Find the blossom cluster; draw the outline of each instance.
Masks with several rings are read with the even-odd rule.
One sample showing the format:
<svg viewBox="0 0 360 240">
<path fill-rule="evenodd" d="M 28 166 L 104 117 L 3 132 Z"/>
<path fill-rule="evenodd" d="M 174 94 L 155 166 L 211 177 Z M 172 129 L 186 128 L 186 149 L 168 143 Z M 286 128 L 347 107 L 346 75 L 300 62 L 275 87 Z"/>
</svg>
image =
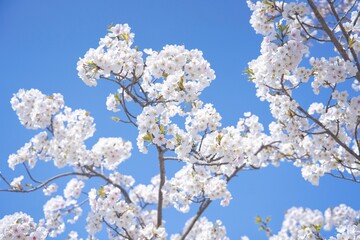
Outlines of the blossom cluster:
<svg viewBox="0 0 360 240">
<path fill-rule="evenodd" d="M 278 142 L 278 158 L 292 160 L 296 166 L 301 167 L 303 178 L 318 186 L 320 177 L 328 173 L 339 173 L 342 178 L 348 173 L 351 179 L 360 175 L 357 163 L 360 159 L 358 143 L 359 127 L 359 97 L 356 93 L 359 84 L 358 75 L 359 69 L 354 58 L 354 54 L 356 41 L 346 42 L 343 36 L 344 32 L 337 25 L 333 36 L 338 38 L 339 43 L 333 43 L 336 49 L 334 57 L 311 58 L 307 61 L 303 59 L 309 55 L 312 45 L 319 46 L 311 39 L 329 38 L 329 36 L 322 36 L 320 32 L 327 32 L 323 29 L 311 27 L 320 24 L 316 16 L 309 11 L 310 7 L 303 2 L 258 1 L 254 3 L 248 0 L 248 6 L 253 12 L 250 22 L 255 31 L 264 36 L 261 46 L 261 55 L 256 59 L 251 61 L 247 72 L 251 81 L 255 84 L 258 98 L 269 102 L 271 113 L 275 120 L 269 126 L 273 141 Z M 359 11 L 359 4 L 351 6 L 350 2 L 336 5 L 336 11 L 345 14 L 349 14 L 349 18 L 342 23 L 349 31 L 349 35 L 358 33 L 356 16 Z M 306 93 L 306 85 L 311 85 L 314 93 L 321 96 L 322 102 L 307 103 L 298 97 L 298 91 L 302 86 Z M 325 9 L 326 4 L 330 10 L 329 2 L 324 1 L 317 7 L 321 11 Z M 349 79 L 353 79 L 353 83 L 350 87 Z M 328 16 L 323 11 L 325 19 Z M 344 49 L 339 49 L 340 43 Z"/>
<path fill-rule="evenodd" d="M 7 215 L 0 219 L 0 238 L 4 240 L 22 239 L 26 240 L 30 240 L 37 239 L 42 240 L 46 239 L 48 233 L 46 228 L 41 224 L 36 224 L 32 217 L 22 212 L 18 212 L 11 215 Z"/>
<path fill-rule="evenodd" d="M 8 161 L 10 168 L 14 169 L 17 164 L 27 162 L 30 167 L 34 167 L 39 158 L 46 161 L 53 160 L 56 167 L 63 167 L 67 165 L 72 166 L 90 166 L 103 167 L 110 170 L 114 170 L 117 166 L 131 155 L 131 143 L 120 138 L 100 138 L 98 142 L 93 146 L 92 150 L 87 149 L 84 141 L 92 136 L 95 131 L 95 127 L 94 120 L 87 111 L 80 109 L 74 110 L 65 106 L 61 111 L 51 117 L 51 122 L 41 128 L 50 129 L 50 133 L 44 131 L 37 134 L 27 143 L 14 154 L 10 155 Z M 21 89 L 16 97 L 23 101 L 33 95 L 33 90 L 26 91 Z M 17 112 L 20 120 L 27 110 L 21 111 L 18 108 Z M 43 98 L 41 94 L 40 99 Z"/>
<path fill-rule="evenodd" d="M 78 179 L 74 178 L 67 183 L 65 190 L 64 188 L 64 195 L 66 199 L 68 199 L 79 198 L 79 197 L 84 186 L 85 185 L 83 181 L 79 181 Z"/>
<path fill-rule="evenodd" d="M 130 157 L 132 148 L 131 143 L 120 138 L 100 138 L 90 151 L 83 142 L 92 136 L 95 131 L 95 126 L 93 119 L 87 111 L 80 109 L 74 110 L 65 106 L 62 96 L 57 93 L 48 104 L 57 99 L 61 99 L 61 104 L 57 104 L 60 108 L 53 112 L 47 121 L 41 120 L 42 123 L 36 122 L 27 122 L 32 126 L 49 130 L 38 133 L 15 154 L 11 154 L 8 159 L 9 167 L 13 169 L 19 164 L 24 163 L 31 168 L 35 167 L 37 160 L 53 161 L 56 167 L 72 166 L 75 171 L 81 167 L 83 175 L 90 174 L 89 169 L 104 168 L 110 170 L 115 170 L 121 162 Z M 83 181 L 73 177 L 67 184 L 62 195 L 60 195 L 50 198 L 44 206 L 44 217 L 42 226 L 47 231 L 46 235 L 54 238 L 65 231 L 66 219 L 68 223 L 75 223 L 82 214 L 82 209 L 79 205 L 78 201 L 85 185 Z M 16 110 L 21 122 L 24 115 L 30 112 L 34 112 L 39 111 L 35 103 L 42 101 L 46 102 L 47 97 L 38 90 L 21 90 L 13 97 L 12 104 L 16 101 L 20 102 L 23 106 Z M 128 186 L 133 184 L 134 180 L 130 177 L 114 172 L 109 177 L 114 183 L 121 184 Z M 15 179 L 10 183 L 13 190 L 18 191 L 27 190 L 33 187 L 28 184 L 23 184 L 24 176 L 13 178 Z M 56 183 L 48 184 L 44 185 L 44 194 L 48 196 L 57 191 L 58 187 Z M 73 217 L 67 218 L 71 213 Z M 30 102 L 26 99 L 32 99 Z"/>
<path fill-rule="evenodd" d="M 71 167 L 74 172 L 64 176 L 73 175 L 64 188 L 63 193 L 50 198 L 44 205 L 44 217 L 37 225 L 27 214 L 17 213 L 0 219 L 0 236 L 7 240 L 14 237 L 43 239 L 47 237 L 57 237 L 65 231 L 66 223 L 75 223 L 83 213 L 82 204 L 88 202 L 90 210 L 86 218 L 86 229 L 91 239 L 106 226 L 109 239 L 165 239 L 168 235 L 162 215 L 163 208 L 172 207 L 183 213 L 189 212 L 192 205 L 199 204 L 198 214 L 188 220 L 182 234 L 174 234 L 169 237 L 173 240 L 182 239 L 186 233 L 188 239 L 227 239 L 226 230 L 221 221 L 211 222 L 205 217 L 200 217 L 204 204 L 219 200 L 222 206 L 229 206 L 232 196 L 227 183 L 242 169 L 258 169 L 271 164 L 276 166 L 284 159 L 293 161 L 296 166 L 301 167 L 303 177 L 314 185 L 318 185 L 320 177 L 335 170 L 349 173 L 355 178 L 360 175 L 358 166 L 359 138 L 360 97 L 338 87 L 359 75 L 353 52 L 360 52 L 360 46 L 357 41 L 360 28 L 357 22 L 358 9 L 353 11 L 350 18 L 344 20 L 345 27 L 350 31 L 346 49 L 335 57 L 325 58 L 311 58 L 308 64 L 302 62 L 312 49 L 309 40 L 317 36 L 317 30 L 310 27 L 317 22 L 304 2 L 289 3 L 274 1 L 246 1 L 253 12 L 250 22 L 256 32 L 264 36 L 261 46 L 261 55 L 249 63 L 248 73 L 257 90 L 257 97 L 270 103 L 270 110 L 275 120 L 269 126 L 270 134 L 266 134 L 263 126 L 256 115 L 245 113 L 235 126 L 222 127 L 221 116 L 212 104 L 204 103 L 200 100 L 200 94 L 215 78 L 215 73 L 198 49 L 189 50 L 181 45 L 167 45 L 159 51 L 145 49 L 146 60 L 138 47 L 133 47 L 134 35 L 127 24 L 111 26 L 107 35 L 99 40 L 99 47 L 90 49 L 77 63 L 78 76 L 89 86 L 96 86 L 100 78 L 115 82 L 119 88 L 116 93 L 109 94 L 106 100 L 107 110 L 127 115 L 130 122 L 138 129 L 137 145 L 141 153 L 147 153 L 150 146 L 157 150 L 160 167 L 160 173 L 152 178 L 149 184 L 135 184 L 134 178 L 119 172 L 119 165 L 131 156 L 132 143 L 119 137 L 100 138 L 90 149 L 85 143 L 95 132 L 94 120 L 87 111 L 80 109 L 73 110 L 65 105 L 61 94 L 45 95 L 38 90 L 21 90 L 12 97 L 11 103 L 21 123 L 29 129 L 43 129 L 7 160 L 11 169 L 20 164 L 34 168 L 38 160 L 53 161 L 56 167 Z M 353 238 L 360 233 L 358 212 L 344 205 L 323 212 L 301 208 L 292 208 L 287 212 L 281 231 L 270 239 L 316 239 L 320 233 L 320 229 L 329 230 L 335 227 L 338 235 L 330 239 Z M 327 90 L 331 92 L 326 101 L 310 103 L 308 107 L 301 107 L 302 100 L 296 100 L 296 90 L 305 83 L 311 85 L 314 93 L 319 94 Z M 29 184 L 23 184 L 24 176 L 19 176 L 9 183 L 12 191 L 35 190 Z M 179 161 L 182 167 L 171 176 L 163 168 L 167 160 Z M 57 191 L 58 185 L 50 181 L 40 185 L 47 197 Z M 96 177 L 106 181 L 101 186 L 85 188 L 85 180 Z M 130 111 L 136 108 L 126 108 L 127 102 L 137 105 L 139 115 Z M 357 92 L 360 88 L 359 80 L 355 78 L 351 88 Z M 69 239 L 76 239 L 79 234 L 70 231 Z M 345 46 L 345 40 L 339 37 L 340 45 Z M 341 29 L 334 27 L 336 34 L 341 34 Z"/>
<path fill-rule="evenodd" d="M 159 175 L 155 176 L 151 179 L 151 183 L 147 185 L 141 184 L 137 184 L 130 192 L 130 197 L 133 202 L 137 204 L 141 204 L 142 202 L 148 204 L 156 204 L 158 201 L 158 197 L 159 179 Z M 169 203 L 168 203 L 165 198 L 165 201 L 163 201 L 164 206 L 168 206 Z"/>
<path fill-rule="evenodd" d="M 319 95 L 320 87 L 327 87 L 344 82 L 347 78 L 355 76 L 358 70 L 351 61 L 344 61 L 342 58 L 336 57 L 328 59 L 323 58 L 319 59 L 311 58 L 310 63 L 314 69 L 314 73 L 315 77 L 311 84 L 315 93 Z"/>
<path fill-rule="evenodd" d="M 147 97 L 153 101 L 159 102 L 159 104 L 144 107 L 141 114 L 137 116 L 137 121 L 139 133 L 137 141 L 137 144 L 141 152 L 147 152 L 145 142 L 155 143 L 158 146 L 165 146 L 170 149 L 177 148 L 178 155 L 185 158 L 191 149 L 191 137 L 198 134 L 198 131 L 204 131 L 208 125 L 212 125 L 211 129 L 215 129 L 219 124 L 220 117 L 210 105 L 205 105 L 203 110 L 203 104 L 198 98 L 202 90 L 208 86 L 215 77 L 214 71 L 210 68 L 210 64 L 203 58 L 201 50 L 187 50 L 184 46 L 168 45 L 158 52 L 149 49 L 145 51 L 148 55 L 146 59 L 146 67 L 142 79 L 141 86 Z M 178 116 L 182 117 L 187 115 L 192 119 L 197 109 L 214 117 L 214 123 L 207 123 L 211 118 L 205 117 L 200 127 L 193 126 L 186 132 L 173 123 L 171 118 Z M 190 125 L 190 119 L 185 124 Z M 156 81 L 158 79 L 163 81 Z"/>
<path fill-rule="evenodd" d="M 53 193 L 57 191 L 58 187 L 59 186 L 55 183 L 53 183 L 49 185 L 44 187 L 43 192 L 45 196 L 49 196 Z"/>
<path fill-rule="evenodd" d="M 97 80 L 101 77 L 108 77 L 112 74 L 118 75 L 125 78 L 133 75 L 139 76 L 142 74 L 144 66 L 143 65 L 142 52 L 138 51 L 137 48 L 131 48 L 134 40 L 134 35 L 131 31 L 130 27 L 126 24 L 122 25 L 117 23 L 117 25 L 109 27 L 109 33 L 104 38 L 100 39 L 99 47 L 95 49 L 91 48 L 85 55 L 85 56 L 78 61 L 77 65 L 78 75 L 88 86 L 97 86 Z"/>
<path fill-rule="evenodd" d="M 271 240 L 286 239 L 319 239 L 322 229 L 328 231 L 332 230 L 335 226 L 336 230 L 336 235 L 328 238 L 332 240 L 339 239 L 357 239 L 360 233 L 360 228 L 358 224 L 360 216 L 360 212 L 353 209 L 341 203 L 339 206 L 333 208 L 329 208 L 323 213 L 318 210 L 314 210 L 306 208 L 298 208 L 294 207 L 288 210 L 285 215 L 281 230 L 276 234 L 270 237 Z"/>
<path fill-rule="evenodd" d="M 231 193 L 227 189 L 227 184 L 225 180 L 219 177 L 211 176 L 211 172 L 202 167 L 195 167 L 190 164 L 188 164 L 176 173 L 174 177 L 168 181 L 166 183 L 162 191 L 164 192 L 165 198 L 168 202 L 172 203 L 177 210 L 184 213 L 190 211 L 190 203 L 200 201 L 206 198 L 213 200 L 218 199 L 222 199 L 221 205 L 225 206 L 228 205 L 231 199 Z"/>
<path fill-rule="evenodd" d="M 140 206 L 128 202 L 121 197 L 121 193 L 119 189 L 111 185 L 105 185 L 99 190 L 91 189 L 89 193 L 89 198 L 91 210 L 87 218 L 87 231 L 92 235 L 101 230 L 102 225 L 102 221 L 104 221 L 108 224 L 116 228 L 121 229 L 122 234 L 132 239 L 163 239 L 168 235 L 163 227 L 156 227 L 156 211 L 154 210 L 141 211 Z M 109 239 L 118 238 L 109 234 Z"/>
<path fill-rule="evenodd" d="M 189 102 L 196 100 L 201 91 L 210 84 L 211 81 L 215 79 L 214 71 L 210 68 L 210 64 L 203 58 L 202 52 L 196 49 L 188 51 L 184 46 L 172 45 L 167 45 L 159 52 L 148 49 L 144 52 L 148 54 L 146 61 L 146 68 L 145 68 L 141 86 L 147 92 L 149 97 L 155 99 L 160 98 L 164 98 L 165 101 L 175 101 L 179 103 L 184 101 Z M 159 79 L 160 77 L 164 80 L 161 82 L 153 83 L 155 79 Z"/>
<path fill-rule="evenodd" d="M 141 108 L 141 113 L 137 115 L 135 124 L 138 130 L 137 145 L 141 153 L 148 153 L 148 146 L 154 146 L 160 151 L 169 151 L 174 154 L 169 158 L 186 163 L 183 167 L 161 185 L 160 175 L 153 177 L 149 185 L 141 184 L 133 186 L 129 193 L 130 203 L 125 199 L 115 198 L 124 205 L 130 205 L 133 212 L 129 221 L 134 227 L 143 218 L 141 209 L 135 208 L 132 204 L 143 206 L 159 203 L 159 187 L 163 195 L 162 207 L 174 206 L 179 212 L 189 212 L 191 203 L 201 203 L 207 199 L 212 200 L 220 199 L 223 206 L 227 206 L 231 199 L 231 194 L 227 188 L 228 180 L 238 171 L 244 168 L 258 168 L 266 166 L 270 162 L 277 165 L 276 157 L 271 149 L 277 145 L 269 136 L 264 133 L 264 128 L 258 121 L 258 117 L 249 113 L 245 113 L 245 118 L 241 118 L 236 126 L 221 128 L 221 117 L 212 104 L 203 103 L 199 98 L 200 94 L 215 78 L 215 74 L 210 65 L 203 57 L 202 52 L 196 49 L 188 51 L 184 46 L 174 45 L 166 45 L 162 50 L 157 51 L 150 49 L 143 50 L 147 55 L 144 65 L 144 70 L 140 79 L 135 75 L 124 78 L 113 70 L 109 70 L 112 75 L 104 74 L 103 70 L 112 68 L 111 62 L 107 61 L 96 71 L 103 71 L 91 79 L 114 77 L 112 81 L 117 82 L 120 87 L 117 92 L 108 96 L 106 102 L 107 109 L 116 113 L 123 107 L 126 114 L 125 101 L 134 100 Z M 110 205 L 115 203 L 108 203 L 112 191 L 108 185 L 98 190 L 92 190 L 92 212 L 88 218 L 88 232 L 93 234 L 101 229 L 101 218 L 119 228 L 126 229 L 131 236 L 140 236 L 139 229 L 118 223 L 114 223 L 116 216 L 112 213 L 107 213 Z M 279 63 L 287 57 L 289 62 L 293 59 L 300 59 L 304 51 L 298 53 L 302 45 L 294 40 L 275 57 Z M 93 147 L 92 152 L 96 153 L 100 149 L 109 154 L 101 156 L 108 166 L 115 160 L 121 162 L 121 158 L 117 157 L 112 160 L 105 160 L 115 152 L 116 144 L 107 139 L 108 147 L 99 143 Z M 89 51 L 80 61 L 78 66 L 79 75 L 83 76 L 84 71 L 91 73 L 87 67 L 80 64 L 88 58 Z M 118 51 L 121 56 L 123 50 L 114 45 L 107 44 L 107 52 Z M 103 53 L 90 50 L 93 59 L 100 59 Z M 151 222 L 149 226 L 156 226 L 156 222 Z M 166 160 L 165 156 L 159 160 Z M 292 51 L 287 54 L 288 48 Z M 126 152 L 123 148 L 120 152 Z M 294 65 L 288 68 L 293 69 Z M 117 214 L 122 217 L 121 213 Z"/>
<path fill-rule="evenodd" d="M 128 75 L 129 70 L 119 72 L 108 58 L 110 52 L 117 51 L 117 55 L 127 55 L 134 38 L 126 25 L 117 25 L 116 29 L 111 28 L 109 34 L 101 40 L 99 48 L 90 51 L 78 63 L 79 76 L 89 85 L 94 86 L 98 78 L 108 78 L 112 76 L 118 81 L 126 80 L 139 82 L 140 89 L 144 95 L 141 113 L 137 117 L 136 125 L 139 131 L 137 142 L 140 151 L 146 154 L 148 145 L 154 145 L 159 149 L 172 151 L 176 160 L 184 162 L 184 166 L 161 186 L 159 174 L 154 177 L 149 185 L 139 184 L 134 186 L 134 179 L 116 172 L 118 165 L 130 156 L 131 143 L 118 138 L 101 138 L 89 151 L 83 142 L 94 134 L 95 128 L 93 120 L 85 110 L 72 110 L 65 106 L 61 112 L 54 116 L 50 126 L 51 134 L 41 133 L 42 141 L 32 140 L 20 153 L 11 156 L 9 163 L 14 167 L 29 157 L 20 158 L 22 152 L 31 153 L 33 159 L 42 158 L 46 160 L 53 159 L 57 167 L 69 165 L 77 168 L 82 167 L 89 169 L 99 168 L 114 171 L 109 177 L 109 184 L 90 190 L 89 195 L 91 211 L 87 218 L 87 232 L 92 235 L 101 230 L 104 222 L 118 229 L 125 229 L 124 233 L 134 238 L 165 237 L 167 232 L 156 221 L 157 210 L 143 211 L 140 206 L 159 203 L 159 187 L 163 195 L 162 207 L 173 206 L 181 212 L 189 212 L 191 203 L 200 203 L 209 200 L 221 200 L 221 205 L 228 206 L 232 197 L 227 187 L 228 180 L 243 168 L 258 168 L 266 166 L 270 162 L 277 164 L 272 149 L 276 145 L 269 136 L 264 133 L 264 129 L 257 116 L 247 113 L 238 122 L 236 126 L 221 128 L 221 117 L 212 104 L 203 103 L 199 98 L 200 92 L 216 78 L 214 72 L 199 50 L 188 50 L 183 46 L 167 45 L 160 51 L 146 50 L 147 55 L 141 79 L 136 75 Z M 77 199 L 84 185 L 82 181 L 71 179 L 64 191 L 64 197 L 56 196 L 47 203 L 45 219 L 53 237 L 64 231 L 63 211 L 72 206 L 75 217 L 70 221 L 75 222 L 81 212 L 81 208 L 77 207 Z M 116 112 L 120 109 L 123 100 L 129 101 L 138 96 L 135 87 L 131 92 L 122 84 L 117 94 L 109 94 L 106 103 L 108 110 Z M 207 234 L 204 229 L 215 228 L 220 238 L 226 237 L 224 228 L 219 221 L 214 225 L 203 218 L 197 225 L 199 229 L 192 232 L 193 236 Z M 131 187 L 128 197 L 123 198 L 124 191 L 117 186 Z M 289 48 L 294 48 L 294 55 L 300 46 L 294 44 L 289 44 Z M 55 188 L 49 186 L 46 194 L 53 192 Z M 296 58 L 300 57 L 284 54 L 283 57 Z M 52 212 L 48 206 L 53 206 Z M 57 214 L 62 217 L 54 218 Z M 184 119 L 182 125 L 180 119 Z"/>
<path fill-rule="evenodd" d="M 213 239 L 226 240 L 230 239 L 226 236 L 226 230 L 225 226 L 223 226 L 221 221 L 219 220 L 218 220 L 214 223 L 210 222 L 206 217 L 201 217 L 195 224 L 192 230 L 188 236 L 189 239 L 194 239 L 198 240 L 203 239 Z M 181 235 L 179 234 L 173 234 L 170 239 L 173 240 L 177 240 L 181 239 Z M 185 230 L 191 222 L 192 219 L 189 219 L 185 225 Z"/>
<path fill-rule="evenodd" d="M 240 168 L 245 165 L 257 168 L 264 167 L 271 163 L 275 165 L 278 165 L 276 154 L 272 149 L 276 147 L 276 143 L 272 141 L 271 137 L 264 133 L 263 125 L 259 121 L 259 117 L 248 112 L 244 114 L 245 118 L 240 118 L 236 126 L 231 126 L 220 129 L 205 136 L 202 142 L 201 148 L 199 152 L 201 156 L 212 156 L 212 159 L 203 159 L 212 166 L 208 166 L 215 171 L 230 176 L 238 168 Z M 215 163 L 221 163 L 218 165 Z"/>
<path fill-rule="evenodd" d="M 270 20 L 272 19 L 270 18 L 276 15 L 276 11 L 273 10 L 273 9 L 257 0 L 256 4 L 252 2 L 247 0 L 248 6 L 253 13 L 251 16 L 250 21 L 251 26 L 255 29 L 256 33 L 260 34 L 267 35 L 273 32 L 274 30 L 274 26 Z"/>
<path fill-rule="evenodd" d="M 112 170 L 116 169 L 119 164 L 125 160 L 130 157 L 131 153 L 132 146 L 131 142 L 129 142 L 125 141 L 120 138 L 100 138 L 98 142 L 93 146 L 92 151 L 93 152 L 97 155 L 99 155 L 102 160 L 103 158 L 102 163 L 106 169 Z"/>
<path fill-rule="evenodd" d="M 11 102 L 12 107 L 17 114 L 21 123 L 27 128 L 31 129 L 35 129 L 44 128 L 50 125 L 52 118 L 52 116 L 56 113 L 63 107 L 64 103 L 63 97 L 60 93 L 55 93 L 49 96 L 42 94 L 38 89 L 32 89 L 27 91 L 23 90 L 20 90 L 12 97 Z"/>
</svg>

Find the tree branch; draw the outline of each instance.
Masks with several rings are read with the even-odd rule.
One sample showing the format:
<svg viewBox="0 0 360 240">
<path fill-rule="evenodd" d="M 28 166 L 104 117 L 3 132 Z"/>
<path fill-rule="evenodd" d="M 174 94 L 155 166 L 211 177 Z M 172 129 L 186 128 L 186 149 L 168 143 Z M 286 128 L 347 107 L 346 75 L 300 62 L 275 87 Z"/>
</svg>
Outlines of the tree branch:
<svg viewBox="0 0 360 240">
<path fill-rule="evenodd" d="M 194 226 L 197 221 L 210 204 L 211 204 L 212 200 L 208 199 L 206 199 L 201 205 L 196 214 L 192 219 L 191 223 L 190 224 L 181 237 L 180 240 L 185 240 L 187 236 L 190 232 Z"/>
<path fill-rule="evenodd" d="M 35 179 L 33 177 L 25 163 L 24 161 L 23 165 L 29 177 L 32 181 L 36 183 L 41 184 L 42 182 Z"/>
<path fill-rule="evenodd" d="M 354 157 L 359 161 L 360 161 L 360 156 L 358 155 L 344 143 L 333 133 L 322 124 L 319 120 L 312 116 L 305 110 L 300 106 L 296 107 L 310 119 L 313 121 L 320 127 L 329 135 L 341 146 L 350 154 Z M 358 164 L 360 163 L 358 162 L 357 162 Z"/>
<path fill-rule="evenodd" d="M 354 60 L 357 67 L 358 71 L 360 71 L 360 66 L 357 55 L 355 52 L 355 51 L 351 45 L 350 47 L 350 42 L 349 35 L 345 29 L 342 23 L 342 20 L 346 15 L 346 13 L 341 20 L 337 12 L 333 3 L 329 0 L 327 0 L 333 13 L 334 17 L 335 17 L 343 35 L 347 43 L 350 50 L 352 56 Z M 355 2 L 352 7 L 354 7 L 354 6 L 356 2 Z"/>
<path fill-rule="evenodd" d="M 335 46 L 338 51 L 344 59 L 345 60 L 350 60 L 349 57 L 346 52 L 343 48 L 333 32 L 331 30 L 327 24 L 325 20 L 321 15 L 317 8 L 317 7 L 313 1 L 314 0 L 307 0 L 317 19 L 320 23 L 324 30 L 327 34 Z"/>
<path fill-rule="evenodd" d="M 3 176 L 1 172 L 0 173 L 0 178 L 11 188 L 12 188 L 11 184 L 7 181 L 7 179 Z M 1 190 L 0 189 L 0 191 L 1 191 Z"/>
<path fill-rule="evenodd" d="M 180 240 L 185 240 L 187 236 L 190 232 L 194 226 L 195 224 L 203 213 L 212 202 L 212 200 L 208 198 L 206 200 L 202 202 L 196 214 L 192 219 L 190 224 L 185 231 L 181 237 Z M 236 174 L 246 166 L 246 164 L 244 164 L 242 165 L 234 170 L 234 171 L 231 175 L 227 177 L 226 181 L 228 182 L 233 178 L 237 175 Z"/>
<path fill-rule="evenodd" d="M 165 166 L 164 153 L 165 151 L 161 149 L 162 148 L 157 146 L 158 154 L 159 166 L 160 176 L 160 180 L 158 192 L 158 197 L 157 216 L 157 227 L 160 227 L 162 224 L 162 219 L 163 201 L 163 196 L 162 189 L 165 183 Z"/>
<path fill-rule="evenodd" d="M 68 176 L 81 176 L 90 177 L 92 176 L 87 173 L 71 172 L 66 173 L 60 174 L 49 179 L 44 182 L 43 182 L 37 186 L 26 190 L 22 189 L 23 190 L 17 189 L 0 189 L 0 192 L 15 192 L 26 193 L 33 192 L 45 186 L 51 182 L 57 179 Z M 8 183 L 1 174 L 0 173 L 0 177 Z"/>
</svg>

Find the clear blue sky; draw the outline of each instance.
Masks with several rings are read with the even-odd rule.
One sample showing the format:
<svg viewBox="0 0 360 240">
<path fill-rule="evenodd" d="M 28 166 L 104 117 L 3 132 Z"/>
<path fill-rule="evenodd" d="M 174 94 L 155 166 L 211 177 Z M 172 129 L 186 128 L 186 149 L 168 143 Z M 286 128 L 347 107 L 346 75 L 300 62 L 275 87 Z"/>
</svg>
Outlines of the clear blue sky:
<svg viewBox="0 0 360 240">
<path fill-rule="evenodd" d="M 113 123 L 110 118 L 113 114 L 106 110 L 105 103 L 106 95 L 117 90 L 109 82 L 100 82 L 97 88 L 89 88 L 77 77 L 76 62 L 91 47 L 97 47 L 99 38 L 105 36 L 107 25 L 127 22 L 135 33 L 135 43 L 140 49 L 151 48 L 158 50 L 167 44 L 184 44 L 188 49 L 197 48 L 203 51 L 206 58 L 216 72 L 217 78 L 201 97 L 204 102 L 212 102 L 223 118 L 223 126 L 234 125 L 244 112 L 250 111 L 259 116 L 266 128 L 271 119 L 268 104 L 258 100 L 255 95 L 255 88 L 242 73 L 248 62 L 259 55 L 260 36 L 256 36 L 249 23 L 250 13 L 244 0 L 208 1 L 136 0 L 132 1 L 110 0 L 98 1 L 90 0 L 60 1 L 38 0 L 28 1 L 10 0 L 0 0 L 0 114 L 1 118 L 0 131 L 0 171 L 10 178 L 18 175 L 7 168 L 8 155 L 15 152 L 36 133 L 21 126 L 9 103 L 10 97 L 21 88 L 37 88 L 47 94 L 58 92 L 63 93 L 66 105 L 75 108 L 87 109 L 95 119 L 97 128 L 95 136 L 88 143 L 93 144 L 98 137 L 105 137 L 119 136 L 133 141 L 135 131 Z M 257 230 L 254 220 L 257 215 L 272 217 L 272 228 L 278 232 L 286 209 L 295 206 L 323 209 L 343 203 L 360 210 L 360 197 L 357 184 L 336 180 L 330 177 L 321 178 L 319 187 L 315 187 L 302 179 L 300 169 L 284 164 L 278 168 L 269 167 L 258 171 L 240 172 L 238 177 L 229 185 L 234 199 L 227 208 L 220 207 L 218 202 L 209 208 L 205 215 L 212 220 L 220 218 L 227 228 L 230 239 L 237 239 L 244 234 L 254 239 L 264 239 L 266 234 Z M 39 219 L 42 215 L 42 206 L 46 199 L 39 194 L 9 194 L 1 193 L 0 217 L 20 210 L 28 213 Z M 134 155 L 124 166 L 124 172 L 133 173 L 137 181 L 145 183 L 156 173 L 156 162 L 151 155 L 139 155 L 135 148 Z M 182 230 L 182 224 L 188 216 L 178 218 L 177 212 L 171 210 L 166 213 L 168 217 L 166 225 L 170 234 Z M 40 178 L 49 173 L 53 173 L 49 163 L 45 168 L 35 169 L 35 174 Z M 85 227 L 80 225 L 72 229 L 82 229 Z"/>
</svg>

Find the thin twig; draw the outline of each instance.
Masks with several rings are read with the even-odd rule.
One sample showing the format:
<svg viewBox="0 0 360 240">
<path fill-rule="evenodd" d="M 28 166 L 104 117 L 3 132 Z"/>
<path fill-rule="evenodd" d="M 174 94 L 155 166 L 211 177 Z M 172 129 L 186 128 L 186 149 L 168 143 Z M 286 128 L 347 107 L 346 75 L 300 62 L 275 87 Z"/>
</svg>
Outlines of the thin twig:
<svg viewBox="0 0 360 240">
<path fill-rule="evenodd" d="M 23 163 L 23 165 L 29 177 L 32 181 L 37 183 L 39 184 L 43 183 L 42 182 L 35 179 L 33 177 L 25 163 Z"/>
<path fill-rule="evenodd" d="M 92 176 L 87 173 L 71 172 L 66 173 L 60 174 L 49 179 L 35 187 L 29 189 L 23 190 L 25 189 L 0 189 L 0 192 L 15 192 L 26 193 L 33 192 L 45 186 L 51 182 L 57 179 L 68 176 L 81 176 L 90 177 Z M 2 175 L 0 173 L 1 178 L 3 178 L 4 179 Z"/>
</svg>

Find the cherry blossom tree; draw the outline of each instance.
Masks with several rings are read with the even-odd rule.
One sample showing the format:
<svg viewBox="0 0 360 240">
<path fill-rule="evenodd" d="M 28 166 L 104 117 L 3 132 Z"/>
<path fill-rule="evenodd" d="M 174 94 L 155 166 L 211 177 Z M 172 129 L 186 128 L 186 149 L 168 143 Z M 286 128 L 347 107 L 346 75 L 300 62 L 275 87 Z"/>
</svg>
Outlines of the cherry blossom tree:
<svg viewBox="0 0 360 240">
<path fill-rule="evenodd" d="M 26 174 L 10 180 L 0 173 L 3 185 L 1 191 L 26 193 L 41 190 L 49 199 L 44 205 L 44 218 L 37 223 L 29 214 L 18 212 L 0 219 L 0 239 L 41 239 L 62 236 L 68 223 L 73 225 L 82 217 L 86 218 L 87 239 L 95 239 L 98 233 L 105 230 L 109 239 L 227 239 L 225 227 L 220 220 L 211 223 L 203 214 L 210 205 L 228 206 L 232 198 L 228 185 L 240 171 L 260 169 L 270 165 L 278 166 L 282 161 L 288 161 L 301 168 L 302 177 L 314 185 L 318 185 L 321 177 L 327 174 L 339 179 L 360 183 L 360 141 L 359 136 L 360 114 L 360 64 L 358 58 L 360 50 L 359 31 L 360 5 L 357 0 L 336 2 L 331 0 L 285 2 L 264 0 L 255 2 L 247 1 L 252 13 L 250 22 L 256 33 L 264 35 L 259 58 L 250 62 L 246 72 L 256 88 L 259 100 L 269 102 L 274 121 L 265 129 L 257 116 L 247 112 L 234 126 L 222 127 L 220 115 L 212 104 L 201 101 L 201 93 L 215 78 L 215 73 L 201 51 L 196 49 L 189 50 L 181 45 L 167 45 L 160 50 L 146 49 L 142 51 L 134 44 L 134 35 L 127 24 L 111 25 L 97 47 L 89 49 L 77 64 L 78 75 L 87 86 L 95 87 L 103 81 L 113 82 L 114 90 L 106 99 L 106 108 L 115 115 L 111 118 L 120 124 L 127 124 L 137 130 L 136 144 L 119 137 L 101 138 L 91 147 L 84 143 L 95 133 L 95 123 L 90 113 L 82 109 L 70 109 L 59 92 L 48 95 L 36 89 L 20 90 L 11 98 L 11 104 L 23 127 L 41 131 L 7 160 L 11 169 L 24 168 Z M 287 211 L 280 233 L 272 233 L 268 219 L 255 218 L 271 239 L 323 239 L 322 232 L 336 228 L 333 239 L 356 239 L 360 234 L 360 213 L 344 204 L 322 211 L 294 207 Z M 145 155 L 150 150 L 156 152 L 157 158 L 152 162 L 159 172 L 147 184 L 137 184 L 134 178 L 121 172 L 121 163 L 130 158 L 133 144 Z M 180 214 L 196 209 L 194 216 L 187 221 L 180 233 L 167 233 L 163 210 L 174 207 Z M 38 161 L 51 162 L 63 172 L 46 180 L 39 180 L 31 174 Z M 333 50 L 331 57 L 311 57 L 311 50 L 314 46 Z M 301 98 L 301 91 L 311 91 L 321 99 L 308 105 Z M 167 162 L 176 161 L 179 167 L 175 174 L 168 174 Z M 57 181 L 67 178 L 67 183 L 61 194 Z M 79 233 L 72 231 L 66 237 L 77 240 Z"/>
</svg>

